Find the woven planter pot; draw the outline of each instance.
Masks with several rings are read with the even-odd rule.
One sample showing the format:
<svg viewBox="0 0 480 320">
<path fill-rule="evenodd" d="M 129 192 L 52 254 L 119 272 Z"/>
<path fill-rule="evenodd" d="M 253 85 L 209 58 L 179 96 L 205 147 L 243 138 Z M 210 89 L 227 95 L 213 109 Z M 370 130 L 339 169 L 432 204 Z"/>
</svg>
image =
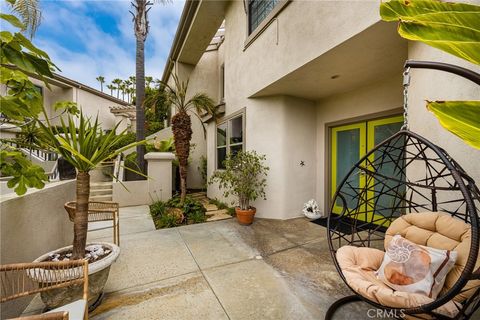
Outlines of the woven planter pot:
<svg viewBox="0 0 480 320">
<path fill-rule="evenodd" d="M 105 257 L 88 265 L 88 287 L 89 285 L 88 296 L 89 310 L 93 305 L 97 306 L 109 275 L 110 267 L 116 260 L 120 253 L 120 248 L 112 243 L 98 242 L 86 244 L 88 245 L 101 245 L 112 251 Z M 75 286 L 71 287 L 62 288 L 41 292 L 41 298 L 47 309 L 53 309 L 72 302 L 82 298 L 83 288 L 82 286 Z M 67 246 L 47 253 L 33 261 L 36 262 L 42 262 L 47 261 L 50 255 L 57 253 L 62 253 L 72 250 L 72 246 Z M 49 279 L 42 279 L 43 283 Z"/>
<path fill-rule="evenodd" d="M 256 208 L 252 207 L 249 208 L 251 209 L 245 210 L 240 209 L 240 207 L 235 207 L 235 211 L 238 223 L 242 225 L 250 225 L 253 223 L 255 212 L 256 214 Z"/>
</svg>

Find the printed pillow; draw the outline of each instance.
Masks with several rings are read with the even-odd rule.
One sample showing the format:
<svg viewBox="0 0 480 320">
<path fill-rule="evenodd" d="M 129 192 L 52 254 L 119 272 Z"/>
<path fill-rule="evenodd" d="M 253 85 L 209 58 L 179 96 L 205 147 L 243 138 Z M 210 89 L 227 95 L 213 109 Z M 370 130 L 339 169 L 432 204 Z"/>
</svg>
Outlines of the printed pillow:
<svg viewBox="0 0 480 320">
<path fill-rule="evenodd" d="M 386 249 L 382 264 L 376 274 L 378 278 L 391 288 L 398 291 L 422 294 L 435 299 L 443 287 L 447 274 L 454 266 L 457 256 L 455 251 L 437 249 L 419 245 L 413 243 L 399 235 L 395 235 Z"/>
</svg>

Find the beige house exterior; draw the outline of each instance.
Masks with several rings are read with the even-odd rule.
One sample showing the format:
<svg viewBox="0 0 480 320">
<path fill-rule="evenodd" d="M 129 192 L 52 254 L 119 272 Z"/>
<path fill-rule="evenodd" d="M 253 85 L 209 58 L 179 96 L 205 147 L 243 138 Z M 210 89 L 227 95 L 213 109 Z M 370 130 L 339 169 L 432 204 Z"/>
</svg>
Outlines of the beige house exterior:
<svg viewBox="0 0 480 320">
<path fill-rule="evenodd" d="M 125 128 L 131 125 L 131 108 L 127 102 L 76 81 L 54 73 L 54 78 L 47 78 L 50 88 L 47 88 L 44 82 L 38 79 L 31 77 L 30 79 L 42 94 L 44 106 L 53 125 L 59 125 L 61 122 L 60 117 L 62 111 L 55 111 L 54 104 L 60 101 L 71 101 L 76 102 L 79 108 L 81 108 L 86 115 L 94 118 L 98 115 L 99 122 L 104 130 L 112 129 L 116 123 L 122 121 L 121 128 Z M 0 128 L 2 137 L 6 138 L 16 135 L 14 134 L 20 130 L 7 123 Z M 1 95 L 6 95 L 6 90 L 3 85 L 0 89 Z"/>
<path fill-rule="evenodd" d="M 224 154 L 240 149 L 253 150 L 266 155 L 270 170 L 267 181 L 267 200 L 258 200 L 253 204 L 257 209 L 257 217 L 287 219 L 300 216 L 304 202 L 315 198 L 323 210 L 328 211 L 337 170 L 345 163 L 334 155 L 333 148 L 341 147 L 338 133 L 359 127 L 360 137 L 350 135 L 345 141 L 360 139 L 360 147 L 366 151 L 374 131 L 369 130 L 381 124 L 401 126 L 403 98 L 402 76 L 404 63 L 408 59 L 451 63 L 480 72 L 479 67 L 420 43 L 406 41 L 397 34 L 396 24 L 380 21 L 378 1 L 308 1 L 266 0 L 268 8 L 259 7 L 259 1 L 187 1 L 163 76 L 163 81 L 171 81 L 171 75 L 174 71 L 179 77 L 190 81 L 189 93 L 205 92 L 215 99 L 224 111 L 217 120 L 205 119 L 207 133 L 205 138 L 199 121 L 192 116 L 195 148 L 190 166 L 188 185 L 194 189 L 202 182 L 197 168 L 200 156 L 206 155 L 208 160 L 208 176 L 221 167 L 219 163 Z M 476 181 L 480 181 L 480 152 L 464 144 L 460 139 L 443 129 L 433 115 L 425 109 L 425 100 L 445 100 L 480 99 L 480 88 L 467 80 L 450 74 L 427 70 L 412 70 L 412 80 L 409 93 L 409 116 L 410 128 L 448 151 Z M 222 193 L 215 184 L 208 187 L 208 197 L 222 199 Z"/>
</svg>

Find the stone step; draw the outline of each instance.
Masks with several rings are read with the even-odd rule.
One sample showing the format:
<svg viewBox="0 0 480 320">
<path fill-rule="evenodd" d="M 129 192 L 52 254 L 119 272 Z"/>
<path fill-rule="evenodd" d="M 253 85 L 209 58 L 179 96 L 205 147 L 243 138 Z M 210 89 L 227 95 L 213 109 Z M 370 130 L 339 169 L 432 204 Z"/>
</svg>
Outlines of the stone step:
<svg viewBox="0 0 480 320">
<path fill-rule="evenodd" d="M 222 209 L 222 210 L 211 211 L 206 213 L 207 218 L 207 222 L 228 219 L 232 218 L 233 217 L 229 215 L 227 210 L 226 209 Z"/>
<path fill-rule="evenodd" d="M 94 201 L 112 201 L 113 199 L 111 194 L 106 194 L 108 195 L 94 195 L 89 197 L 89 200 Z"/>
<path fill-rule="evenodd" d="M 90 192 L 90 196 L 103 195 L 112 195 L 112 188 L 102 189 L 92 189 L 91 187 Z"/>
<path fill-rule="evenodd" d="M 216 205 L 207 203 L 208 204 L 204 204 L 204 206 L 207 212 L 216 211 L 218 210 L 218 207 Z"/>
<path fill-rule="evenodd" d="M 113 187 L 113 183 L 111 182 L 93 182 L 90 184 L 90 188 L 93 189 L 112 189 Z"/>
</svg>

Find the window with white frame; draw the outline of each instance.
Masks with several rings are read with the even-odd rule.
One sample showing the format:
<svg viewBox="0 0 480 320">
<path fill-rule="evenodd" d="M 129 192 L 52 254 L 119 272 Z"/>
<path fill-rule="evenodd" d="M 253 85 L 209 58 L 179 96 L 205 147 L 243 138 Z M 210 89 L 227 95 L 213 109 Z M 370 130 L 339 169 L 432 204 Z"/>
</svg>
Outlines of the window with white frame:
<svg viewBox="0 0 480 320">
<path fill-rule="evenodd" d="M 244 151 L 244 114 L 240 114 L 233 117 L 217 125 L 216 150 L 217 153 L 216 158 L 216 169 L 225 169 L 224 162 L 228 155 L 234 155 L 240 151 Z"/>
</svg>

